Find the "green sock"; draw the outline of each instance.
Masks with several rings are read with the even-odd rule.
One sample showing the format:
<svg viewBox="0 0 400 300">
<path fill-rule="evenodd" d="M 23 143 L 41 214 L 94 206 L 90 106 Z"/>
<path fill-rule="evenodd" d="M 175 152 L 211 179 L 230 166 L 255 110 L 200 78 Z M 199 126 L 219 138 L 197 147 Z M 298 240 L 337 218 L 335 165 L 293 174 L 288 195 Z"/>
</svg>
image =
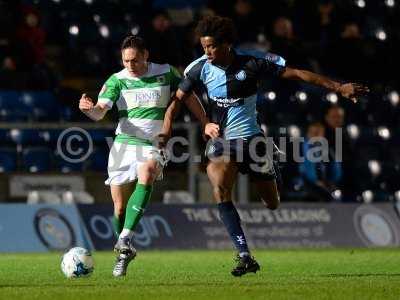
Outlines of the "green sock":
<svg viewBox="0 0 400 300">
<path fill-rule="evenodd" d="M 125 215 L 122 215 L 119 217 L 115 215 L 114 214 L 112 221 L 114 229 L 114 231 L 117 237 L 119 236 L 123 228 L 125 220 Z"/>
<path fill-rule="evenodd" d="M 129 199 L 126 210 L 125 221 L 123 228 L 128 230 L 133 231 L 140 220 L 144 213 L 144 210 L 151 196 L 152 190 L 152 185 L 144 185 L 137 183 L 135 190 Z"/>
</svg>

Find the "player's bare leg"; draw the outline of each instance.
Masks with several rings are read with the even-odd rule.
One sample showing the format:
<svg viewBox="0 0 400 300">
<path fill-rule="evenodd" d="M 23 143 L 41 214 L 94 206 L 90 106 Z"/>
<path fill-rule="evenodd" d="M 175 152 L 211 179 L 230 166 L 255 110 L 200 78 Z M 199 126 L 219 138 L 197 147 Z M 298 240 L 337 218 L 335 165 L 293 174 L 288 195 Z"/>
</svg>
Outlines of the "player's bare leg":
<svg viewBox="0 0 400 300">
<path fill-rule="evenodd" d="M 217 204 L 231 201 L 232 188 L 236 179 L 237 174 L 238 170 L 235 162 L 226 160 L 225 161 L 223 157 L 219 159 L 214 159 L 208 163 L 207 167 L 207 171 L 208 177 L 212 186 L 214 198 Z"/>
<path fill-rule="evenodd" d="M 225 226 L 233 242 L 239 253 L 237 258 L 238 264 L 230 273 L 234 276 L 241 276 L 250 272 L 257 272 L 260 268 L 257 262 L 251 256 L 247 244 L 245 236 L 241 227 L 240 217 L 236 209 L 231 200 L 231 193 L 238 171 L 235 161 L 225 161 L 223 157 L 219 159 L 210 161 L 207 167 L 207 173 L 213 189 L 214 198 L 217 203 L 221 219 Z"/>
<path fill-rule="evenodd" d="M 116 235 L 118 237 L 122 230 L 124 225 L 125 218 L 125 214 L 127 203 L 135 188 L 135 182 L 125 184 L 121 185 L 110 185 L 111 192 L 114 208 L 113 224 Z"/>
<path fill-rule="evenodd" d="M 154 160 L 148 160 L 139 167 L 138 174 L 138 181 L 134 193 L 129 197 L 124 227 L 119 237 L 114 249 L 118 254 L 113 272 L 114 277 L 118 277 L 125 276 L 129 264 L 136 256 L 136 250 L 132 244 L 133 231 L 140 220 L 144 212 L 144 210 L 151 195 L 152 190 L 152 186 L 155 180 L 161 172 L 161 168 L 158 161 Z"/>
<path fill-rule="evenodd" d="M 277 184 L 275 180 L 265 180 L 261 181 L 256 181 L 254 182 L 257 188 L 257 190 L 260 196 L 262 201 L 268 209 L 274 210 L 278 208 L 280 204 L 280 195 L 278 189 Z"/>
</svg>

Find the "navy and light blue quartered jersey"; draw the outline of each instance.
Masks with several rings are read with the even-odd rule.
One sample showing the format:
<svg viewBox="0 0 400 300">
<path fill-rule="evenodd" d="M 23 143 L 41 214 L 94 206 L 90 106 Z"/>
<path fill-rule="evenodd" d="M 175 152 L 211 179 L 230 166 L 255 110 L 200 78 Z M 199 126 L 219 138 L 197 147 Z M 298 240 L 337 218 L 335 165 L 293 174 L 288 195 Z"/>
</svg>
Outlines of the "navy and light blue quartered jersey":
<svg viewBox="0 0 400 300">
<path fill-rule="evenodd" d="M 235 52 L 235 57 L 233 63 L 225 69 L 208 62 L 205 55 L 194 61 L 187 67 L 184 73 L 184 78 L 178 87 L 185 93 L 191 92 L 195 86 L 203 86 L 207 92 L 209 105 L 208 114 L 211 122 L 219 124 L 224 138 L 228 140 L 240 138 L 245 138 L 260 133 L 261 129 L 257 121 L 257 114 L 256 109 L 258 81 L 262 79 L 266 79 L 272 76 L 278 76 L 284 71 L 285 65 L 285 61 L 279 56 L 271 54 L 253 56 Z"/>
</svg>

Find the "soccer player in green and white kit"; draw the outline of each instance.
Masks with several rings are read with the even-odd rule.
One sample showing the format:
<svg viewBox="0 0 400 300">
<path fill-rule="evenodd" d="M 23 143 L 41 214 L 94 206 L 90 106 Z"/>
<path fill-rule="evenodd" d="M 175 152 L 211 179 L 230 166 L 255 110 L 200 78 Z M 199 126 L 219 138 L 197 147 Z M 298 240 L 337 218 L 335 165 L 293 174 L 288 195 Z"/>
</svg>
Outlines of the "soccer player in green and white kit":
<svg viewBox="0 0 400 300">
<path fill-rule="evenodd" d="M 175 90 L 181 78 L 177 70 L 167 64 L 162 65 L 148 62 L 149 54 L 143 40 L 136 36 L 128 36 L 122 43 L 121 52 L 124 69 L 110 77 L 103 86 L 98 97 L 97 105 L 84 93 L 80 100 L 79 107 L 82 112 L 95 121 L 102 119 L 115 102 L 119 111 L 119 122 L 116 132 L 116 137 L 110 152 L 108 167 L 108 178 L 105 183 L 110 186 L 114 205 L 114 224 L 115 230 L 119 237 L 114 249 L 118 254 L 113 272 L 116 277 L 125 275 L 129 262 L 136 257 L 136 251 L 131 242 L 134 230 L 140 219 L 151 196 L 153 182 L 162 176 L 162 170 L 166 162 L 163 152 L 153 144 L 163 125 L 164 114 L 171 96 L 171 92 Z M 197 115 L 204 115 L 204 112 L 193 112 Z M 193 96 L 189 101 L 199 101 Z"/>
</svg>

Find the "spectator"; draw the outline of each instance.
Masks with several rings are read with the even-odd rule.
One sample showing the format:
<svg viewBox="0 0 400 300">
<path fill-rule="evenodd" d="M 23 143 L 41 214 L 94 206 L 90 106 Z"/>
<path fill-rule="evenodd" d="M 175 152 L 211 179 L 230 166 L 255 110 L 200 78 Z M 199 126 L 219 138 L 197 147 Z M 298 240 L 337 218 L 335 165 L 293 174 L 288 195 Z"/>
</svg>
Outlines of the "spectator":
<svg viewBox="0 0 400 300">
<path fill-rule="evenodd" d="M 307 55 L 304 51 L 304 48 L 300 41 L 296 39 L 293 28 L 293 24 L 291 20 L 287 17 L 281 16 L 276 19 L 273 24 L 272 30 L 271 43 L 271 47 L 270 51 L 279 55 L 283 57 L 287 60 L 288 64 L 294 67 L 304 69 L 312 69 Z"/>
<path fill-rule="evenodd" d="M 257 42 L 257 36 L 262 30 L 260 23 L 260 19 L 257 15 L 254 8 L 253 3 L 249 0 L 237 0 L 234 5 L 234 9 L 233 20 L 236 25 L 237 31 L 238 40 L 242 43 L 253 43 Z"/>
<path fill-rule="evenodd" d="M 147 32 L 145 32 L 145 38 L 148 43 L 149 52 L 151 53 L 151 61 L 158 63 L 168 63 L 177 67 L 182 66 L 182 52 L 181 43 L 179 40 L 175 30 L 171 23 L 169 15 L 164 11 L 157 11 L 153 16 L 151 23 Z"/>
<path fill-rule="evenodd" d="M 294 22 L 296 25 L 296 32 L 301 38 L 314 43 L 326 42 L 326 40 L 336 36 L 338 31 L 337 24 L 339 24 L 339 16 L 341 12 L 338 9 L 338 1 L 330 0 L 307 0 L 309 1 L 294 0 L 293 15 Z"/>
<path fill-rule="evenodd" d="M 25 61 L 32 65 L 42 64 L 44 62 L 45 54 L 45 48 L 44 48 L 46 36 L 45 31 L 40 26 L 40 16 L 37 10 L 30 6 L 23 6 L 21 10 L 23 15 L 23 19 L 22 22 L 18 28 L 16 33 L 18 40 L 18 42 L 26 47 L 25 57 Z"/>
<path fill-rule="evenodd" d="M 306 139 L 302 146 L 304 162 L 300 164 L 300 173 L 304 181 L 304 186 L 309 198 L 315 201 L 333 201 L 334 199 L 331 194 L 337 187 L 342 175 L 341 164 L 333 160 L 329 156 L 329 149 L 326 149 L 327 144 L 323 142 L 325 133 L 325 129 L 322 123 L 315 122 L 308 127 Z"/>
<path fill-rule="evenodd" d="M 359 25 L 355 22 L 351 21 L 344 24 L 341 31 L 339 39 L 334 40 L 327 44 L 326 48 L 323 52 L 321 63 L 326 72 L 343 79 L 354 80 L 362 80 L 370 77 L 370 68 L 365 68 L 366 65 L 372 65 L 368 63 L 369 59 L 367 53 L 367 45 L 363 39 Z"/>
<path fill-rule="evenodd" d="M 326 127 L 325 132 L 325 136 L 329 144 L 330 152 L 330 157 L 333 158 L 336 156 L 335 150 L 337 151 L 341 150 L 343 165 L 342 163 L 343 173 L 342 180 L 340 185 L 344 190 L 344 195 L 347 196 L 352 194 L 352 190 L 354 187 L 353 168 L 354 156 L 349 137 L 347 136 L 346 131 L 336 132 L 337 129 L 342 129 L 345 124 L 345 112 L 343 108 L 339 106 L 334 105 L 334 106 L 329 107 L 325 115 L 325 123 Z M 338 134 L 342 135 L 340 136 L 341 143 L 340 145 L 341 149 L 336 149 L 336 138 L 340 137 L 336 135 Z"/>
</svg>

